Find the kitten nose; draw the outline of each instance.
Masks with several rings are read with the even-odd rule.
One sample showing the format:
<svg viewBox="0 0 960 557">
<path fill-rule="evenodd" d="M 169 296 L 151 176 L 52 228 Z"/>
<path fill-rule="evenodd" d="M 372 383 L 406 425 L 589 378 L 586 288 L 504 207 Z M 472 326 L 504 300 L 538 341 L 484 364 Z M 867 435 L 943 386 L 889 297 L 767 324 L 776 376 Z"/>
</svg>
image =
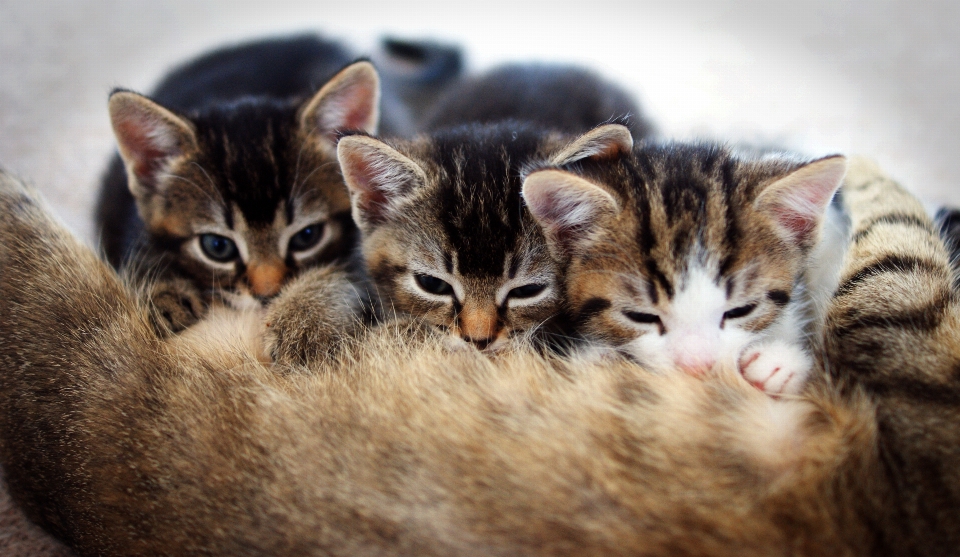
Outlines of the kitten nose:
<svg viewBox="0 0 960 557">
<path fill-rule="evenodd" d="M 262 297 L 270 297 L 278 293 L 282 285 L 287 272 L 286 266 L 281 263 L 267 263 L 263 264 L 251 263 L 248 267 L 246 275 L 252 292 L 254 295 Z"/>
<path fill-rule="evenodd" d="M 461 311 L 458 317 L 458 324 L 461 337 L 466 341 L 474 344 L 478 349 L 483 350 L 497 339 L 502 326 L 499 322 L 495 308 L 484 309 L 466 305 Z"/>
</svg>

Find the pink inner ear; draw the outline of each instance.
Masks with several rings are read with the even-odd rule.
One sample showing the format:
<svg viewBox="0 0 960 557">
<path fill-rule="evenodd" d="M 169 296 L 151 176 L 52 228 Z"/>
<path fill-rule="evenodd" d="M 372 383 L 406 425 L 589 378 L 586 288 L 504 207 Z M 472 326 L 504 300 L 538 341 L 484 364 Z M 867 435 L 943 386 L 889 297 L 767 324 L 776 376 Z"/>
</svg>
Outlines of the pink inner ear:
<svg viewBox="0 0 960 557">
<path fill-rule="evenodd" d="M 343 87 L 330 94 L 330 98 L 326 99 L 319 108 L 318 123 L 323 134 L 332 143 L 337 143 L 339 131 L 355 130 L 370 133 L 376 132 L 378 86 L 376 84 L 365 80 L 358 80 Z"/>
<path fill-rule="evenodd" d="M 600 189 L 577 178 L 567 176 L 561 171 L 548 170 L 531 174 L 525 182 L 523 192 L 524 198 L 531 213 L 548 235 L 552 237 L 564 251 L 571 249 L 573 243 L 596 225 L 601 215 L 616 211 L 616 202 Z"/>
<path fill-rule="evenodd" d="M 376 95 L 375 87 L 368 83 L 359 83 L 351 86 L 346 94 L 347 100 L 341 121 L 341 129 L 358 130 L 366 131 L 369 126 L 375 110 L 375 103 L 374 99 Z"/>
<path fill-rule="evenodd" d="M 132 158 L 134 173 L 143 180 L 150 181 L 165 159 L 179 154 L 180 150 L 175 140 L 165 135 L 161 123 L 153 122 L 143 118 L 131 117 L 118 122 L 115 127 L 115 132 L 127 155 Z"/>
<path fill-rule="evenodd" d="M 782 180 L 779 188 L 774 184 L 775 190 L 768 193 L 776 198 L 770 200 L 768 207 L 776 221 L 799 242 L 803 243 L 809 241 L 818 227 L 835 192 L 839 187 L 845 172 L 845 161 L 832 157 L 824 160 L 814 162 Z"/>
<path fill-rule="evenodd" d="M 375 165 L 360 156 L 350 158 L 349 165 L 349 173 L 358 196 L 357 201 L 358 207 L 368 222 L 372 224 L 382 224 L 386 219 L 389 201 L 381 189 L 377 187 Z"/>
<path fill-rule="evenodd" d="M 819 220 L 811 215 L 799 213 L 793 210 L 789 207 L 781 206 L 775 206 L 773 210 L 774 215 L 782 227 L 786 229 L 799 240 L 804 240 L 810 237 L 817 227 Z"/>
</svg>

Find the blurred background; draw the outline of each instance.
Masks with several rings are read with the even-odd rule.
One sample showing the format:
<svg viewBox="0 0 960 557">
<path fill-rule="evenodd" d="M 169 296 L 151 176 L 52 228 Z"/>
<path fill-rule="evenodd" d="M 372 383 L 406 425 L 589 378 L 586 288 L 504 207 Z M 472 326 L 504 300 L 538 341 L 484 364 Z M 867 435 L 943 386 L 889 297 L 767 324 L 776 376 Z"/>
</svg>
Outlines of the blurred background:
<svg viewBox="0 0 960 557">
<path fill-rule="evenodd" d="M 404 38 L 428 38 L 462 44 L 471 73 L 503 61 L 551 60 L 583 63 L 636 93 L 648 116 L 665 136 L 689 139 L 698 137 L 783 145 L 813 155 L 841 152 L 869 155 L 929 204 L 960 203 L 960 30 L 960 2 L 776 1 L 566 2 L 506 2 L 322 1 L 0 0 L 0 165 L 39 186 L 61 217 L 86 239 L 91 239 L 91 214 L 98 180 L 114 147 L 105 106 L 108 92 L 117 85 L 146 92 L 173 65 L 213 46 L 258 36 L 315 30 L 369 53 L 384 34 Z"/>
</svg>

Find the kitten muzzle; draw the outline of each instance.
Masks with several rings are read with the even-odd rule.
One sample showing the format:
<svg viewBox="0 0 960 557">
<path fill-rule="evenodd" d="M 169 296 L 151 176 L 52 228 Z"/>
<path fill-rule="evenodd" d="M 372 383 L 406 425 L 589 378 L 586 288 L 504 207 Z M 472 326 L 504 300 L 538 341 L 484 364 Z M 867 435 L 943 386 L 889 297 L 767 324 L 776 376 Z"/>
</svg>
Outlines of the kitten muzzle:
<svg viewBox="0 0 960 557">
<path fill-rule="evenodd" d="M 268 263 L 264 264 L 249 264 L 246 274 L 247 282 L 253 295 L 259 297 L 271 297 L 278 293 L 282 286 L 287 275 L 287 267 L 281 263 Z"/>
<path fill-rule="evenodd" d="M 503 325 L 500 321 L 495 306 L 487 309 L 465 306 L 458 316 L 458 325 L 460 336 L 466 341 L 475 345 L 478 349 L 483 350 L 498 340 L 503 332 Z"/>
</svg>

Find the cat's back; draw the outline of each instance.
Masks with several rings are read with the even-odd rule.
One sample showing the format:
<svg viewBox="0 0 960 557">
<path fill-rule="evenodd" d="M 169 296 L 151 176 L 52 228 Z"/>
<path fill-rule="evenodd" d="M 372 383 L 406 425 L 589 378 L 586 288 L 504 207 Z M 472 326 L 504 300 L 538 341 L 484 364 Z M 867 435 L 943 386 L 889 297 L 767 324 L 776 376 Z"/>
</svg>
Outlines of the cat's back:
<svg viewBox="0 0 960 557">
<path fill-rule="evenodd" d="M 305 96 L 315 91 L 332 75 L 353 60 L 351 54 L 341 45 L 314 35 L 273 38 L 220 48 L 177 67 L 163 79 L 155 89 L 152 97 L 160 103 L 177 110 L 186 111 L 247 96 L 259 96 L 284 98 Z"/>
<path fill-rule="evenodd" d="M 582 133 L 600 124 L 625 118 L 634 138 L 638 139 L 652 135 L 653 127 L 644 117 L 635 99 L 619 86 L 586 69 L 571 65 L 528 63 L 504 65 L 479 76 L 463 80 L 443 95 L 425 121 L 423 128 L 431 131 L 466 122 L 489 123 L 508 119 L 523 120 L 570 134 Z"/>
</svg>

